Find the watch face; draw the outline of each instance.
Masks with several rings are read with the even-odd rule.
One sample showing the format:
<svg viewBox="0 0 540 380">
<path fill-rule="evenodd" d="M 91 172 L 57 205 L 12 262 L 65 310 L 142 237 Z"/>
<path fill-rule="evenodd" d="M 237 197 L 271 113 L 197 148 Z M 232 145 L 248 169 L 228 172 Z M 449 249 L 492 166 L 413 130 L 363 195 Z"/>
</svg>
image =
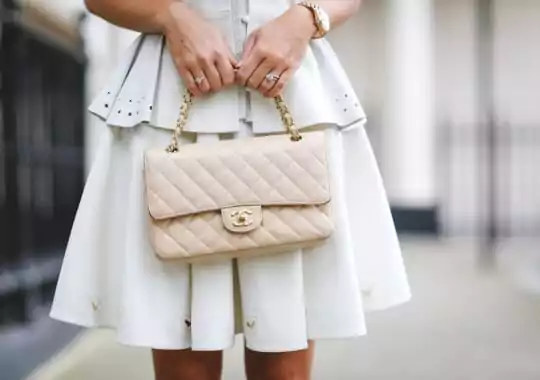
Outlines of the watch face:
<svg viewBox="0 0 540 380">
<path fill-rule="evenodd" d="M 319 22 L 321 27 L 325 32 L 329 32 L 330 30 L 330 19 L 327 13 L 319 9 L 318 15 L 319 17 Z"/>
<path fill-rule="evenodd" d="M 324 14 L 322 18 L 321 19 L 323 29 L 328 32 L 330 29 L 330 20 L 328 16 L 329 15 Z"/>
</svg>

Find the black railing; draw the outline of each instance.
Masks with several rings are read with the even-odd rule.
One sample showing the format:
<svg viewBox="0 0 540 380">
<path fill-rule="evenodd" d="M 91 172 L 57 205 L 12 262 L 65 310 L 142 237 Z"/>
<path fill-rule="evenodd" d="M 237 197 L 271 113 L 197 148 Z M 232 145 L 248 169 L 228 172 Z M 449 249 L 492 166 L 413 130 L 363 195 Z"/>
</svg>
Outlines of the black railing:
<svg viewBox="0 0 540 380">
<path fill-rule="evenodd" d="M 84 179 L 83 151 L 84 121 L 84 90 L 85 62 L 81 46 L 74 50 L 66 49 L 49 36 L 45 37 L 39 33 L 39 28 L 29 28 L 20 22 L 19 11 L 12 6 L 7 6 L 2 11 L 0 50 L 0 306 L 0 325 L 13 322 L 22 322 L 32 319 L 34 312 L 50 302 L 73 218 L 82 191 Z"/>
<path fill-rule="evenodd" d="M 468 124 L 458 125 L 448 124 L 440 127 L 441 133 L 439 143 L 440 161 L 438 170 L 442 199 L 442 225 L 447 235 L 454 236 L 469 236 L 482 239 L 488 245 L 493 245 L 499 240 L 507 238 L 540 237 L 540 180 L 537 165 L 540 161 L 540 126 L 532 125 L 516 125 L 494 121 L 486 124 Z"/>
</svg>

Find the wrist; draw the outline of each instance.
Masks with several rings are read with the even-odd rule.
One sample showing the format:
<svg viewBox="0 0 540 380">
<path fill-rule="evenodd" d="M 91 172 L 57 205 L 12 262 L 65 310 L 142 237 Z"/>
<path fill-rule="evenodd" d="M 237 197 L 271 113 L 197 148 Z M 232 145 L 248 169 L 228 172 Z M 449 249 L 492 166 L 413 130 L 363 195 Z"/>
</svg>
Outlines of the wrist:
<svg viewBox="0 0 540 380">
<path fill-rule="evenodd" d="M 187 12 L 189 8 L 182 2 L 171 0 L 165 0 L 160 2 L 161 3 L 156 12 L 155 19 L 156 27 L 159 33 L 166 35 L 177 23 L 179 16 Z"/>
<path fill-rule="evenodd" d="M 301 1 L 296 4 L 307 9 L 311 13 L 314 26 L 315 24 L 316 31 L 312 38 L 316 39 L 325 37 L 330 30 L 331 26 L 331 20 L 329 14 L 317 3 L 310 1 Z"/>
<path fill-rule="evenodd" d="M 308 9 L 302 6 L 298 5 L 294 5 L 288 10 L 295 24 L 299 26 L 299 30 L 301 30 L 306 38 L 311 39 L 315 36 L 318 30 L 317 29 L 314 18 L 312 12 Z"/>
</svg>

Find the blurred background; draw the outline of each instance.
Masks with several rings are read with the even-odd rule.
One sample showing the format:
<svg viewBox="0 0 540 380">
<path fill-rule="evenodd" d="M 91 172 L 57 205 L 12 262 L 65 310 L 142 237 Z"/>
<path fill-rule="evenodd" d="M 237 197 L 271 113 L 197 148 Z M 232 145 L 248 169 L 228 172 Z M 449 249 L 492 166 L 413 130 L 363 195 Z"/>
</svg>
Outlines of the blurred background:
<svg viewBox="0 0 540 380">
<path fill-rule="evenodd" d="M 370 117 L 368 128 L 383 174 L 402 243 L 415 297 L 407 306 L 369 315 L 369 335 L 357 341 L 320 343 L 314 379 L 515 380 L 540 379 L 540 28 L 540 0 L 366 0 L 359 15 L 330 37 L 359 94 Z M 136 35 L 86 14 L 81 0 L 0 0 L 0 380 L 65 380 L 152 379 L 149 351 L 118 346 L 108 331 L 89 332 L 49 320 L 47 316 L 68 235 L 102 126 L 85 112 L 87 103 L 102 85 Z M 226 355 L 225 380 L 243 379 L 241 342 Z"/>
</svg>

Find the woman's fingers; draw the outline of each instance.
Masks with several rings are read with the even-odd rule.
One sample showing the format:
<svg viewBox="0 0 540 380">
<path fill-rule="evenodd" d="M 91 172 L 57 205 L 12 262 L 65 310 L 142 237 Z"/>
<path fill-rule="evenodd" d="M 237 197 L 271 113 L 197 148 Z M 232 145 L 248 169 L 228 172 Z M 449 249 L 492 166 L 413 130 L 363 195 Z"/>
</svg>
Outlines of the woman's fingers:
<svg viewBox="0 0 540 380">
<path fill-rule="evenodd" d="M 235 60 L 230 51 L 225 46 L 222 50 L 214 50 L 211 54 L 207 48 L 202 51 L 196 51 L 184 52 L 171 48 L 171 52 L 175 58 L 175 65 L 186 86 L 194 96 L 201 96 L 212 92 L 216 92 L 222 89 L 226 85 L 233 83 L 235 79 Z"/>
<path fill-rule="evenodd" d="M 192 60 L 187 65 L 188 70 L 190 71 L 194 79 L 194 81 L 201 93 L 205 94 L 220 91 L 224 87 L 234 83 L 235 79 L 235 67 L 236 63 L 230 52 L 226 52 L 222 54 L 216 53 L 213 58 L 201 58 Z"/>
<path fill-rule="evenodd" d="M 275 66 L 274 63 L 267 59 L 264 59 L 260 64 L 255 70 L 250 77 L 247 82 L 248 86 L 254 89 L 262 90 L 264 88 L 268 90 L 268 86 L 272 87 L 274 84 L 274 82 L 268 80 L 266 77 L 271 73 Z"/>
<path fill-rule="evenodd" d="M 211 86 L 206 73 L 198 64 L 188 65 L 188 69 L 193 76 L 195 83 L 201 94 L 208 94 L 211 90 Z"/>
<path fill-rule="evenodd" d="M 294 58 L 298 55 L 288 49 L 284 49 L 282 42 L 276 40 L 274 34 L 264 32 L 267 26 L 259 30 L 254 31 L 248 38 L 246 42 L 240 68 L 237 74 L 237 83 L 244 86 L 248 86 L 257 90 L 265 96 L 270 96 L 279 94 L 294 72 L 296 64 L 299 59 Z"/>
<path fill-rule="evenodd" d="M 289 69 L 285 66 L 281 66 L 273 69 L 274 70 L 269 71 L 265 79 L 261 84 L 258 89 L 264 96 L 270 96 L 268 95 L 275 86 L 279 83 L 282 78 L 284 73 Z"/>
<path fill-rule="evenodd" d="M 225 87 L 230 85 L 235 82 L 235 69 L 236 63 L 233 57 L 230 56 L 228 57 L 223 56 L 216 62 L 216 66 L 219 73 L 222 81 L 222 85 Z"/>
<path fill-rule="evenodd" d="M 237 72 L 236 80 L 239 85 L 244 86 L 248 86 L 248 82 L 252 75 L 262 61 L 258 60 L 251 59 L 246 62 L 241 63 L 241 65 Z"/>
<path fill-rule="evenodd" d="M 242 56 L 241 60 L 243 61 L 247 59 L 251 54 L 253 49 L 255 46 L 257 39 L 258 35 L 257 31 L 253 31 L 248 37 L 244 44 L 244 47 Z"/>
<path fill-rule="evenodd" d="M 221 77 L 219 72 L 215 64 L 216 63 L 207 63 L 203 65 L 204 75 L 208 84 L 209 84 L 210 92 L 216 92 L 222 89 L 223 86 Z"/>
<path fill-rule="evenodd" d="M 202 96 L 202 91 L 196 81 L 195 76 L 192 71 L 191 71 L 184 65 L 179 64 L 177 67 L 179 73 L 186 87 L 195 97 Z"/>
<path fill-rule="evenodd" d="M 186 87 L 196 96 L 218 91 L 234 81 L 234 68 L 236 61 L 221 31 L 213 23 L 209 22 L 197 12 L 188 8 L 180 12 L 176 12 L 166 32 L 167 45 Z"/>
<path fill-rule="evenodd" d="M 240 66 L 237 72 L 237 83 L 242 86 L 248 86 L 248 82 L 256 70 L 262 63 L 264 60 L 264 55 L 257 49 L 253 47 L 251 54 L 241 61 Z"/>
<path fill-rule="evenodd" d="M 273 87 L 267 91 L 262 93 L 264 96 L 273 98 L 280 94 L 283 90 L 285 86 L 289 81 L 293 74 L 294 74 L 295 70 L 291 68 L 289 68 L 281 74 L 279 80 L 275 83 Z"/>
</svg>

